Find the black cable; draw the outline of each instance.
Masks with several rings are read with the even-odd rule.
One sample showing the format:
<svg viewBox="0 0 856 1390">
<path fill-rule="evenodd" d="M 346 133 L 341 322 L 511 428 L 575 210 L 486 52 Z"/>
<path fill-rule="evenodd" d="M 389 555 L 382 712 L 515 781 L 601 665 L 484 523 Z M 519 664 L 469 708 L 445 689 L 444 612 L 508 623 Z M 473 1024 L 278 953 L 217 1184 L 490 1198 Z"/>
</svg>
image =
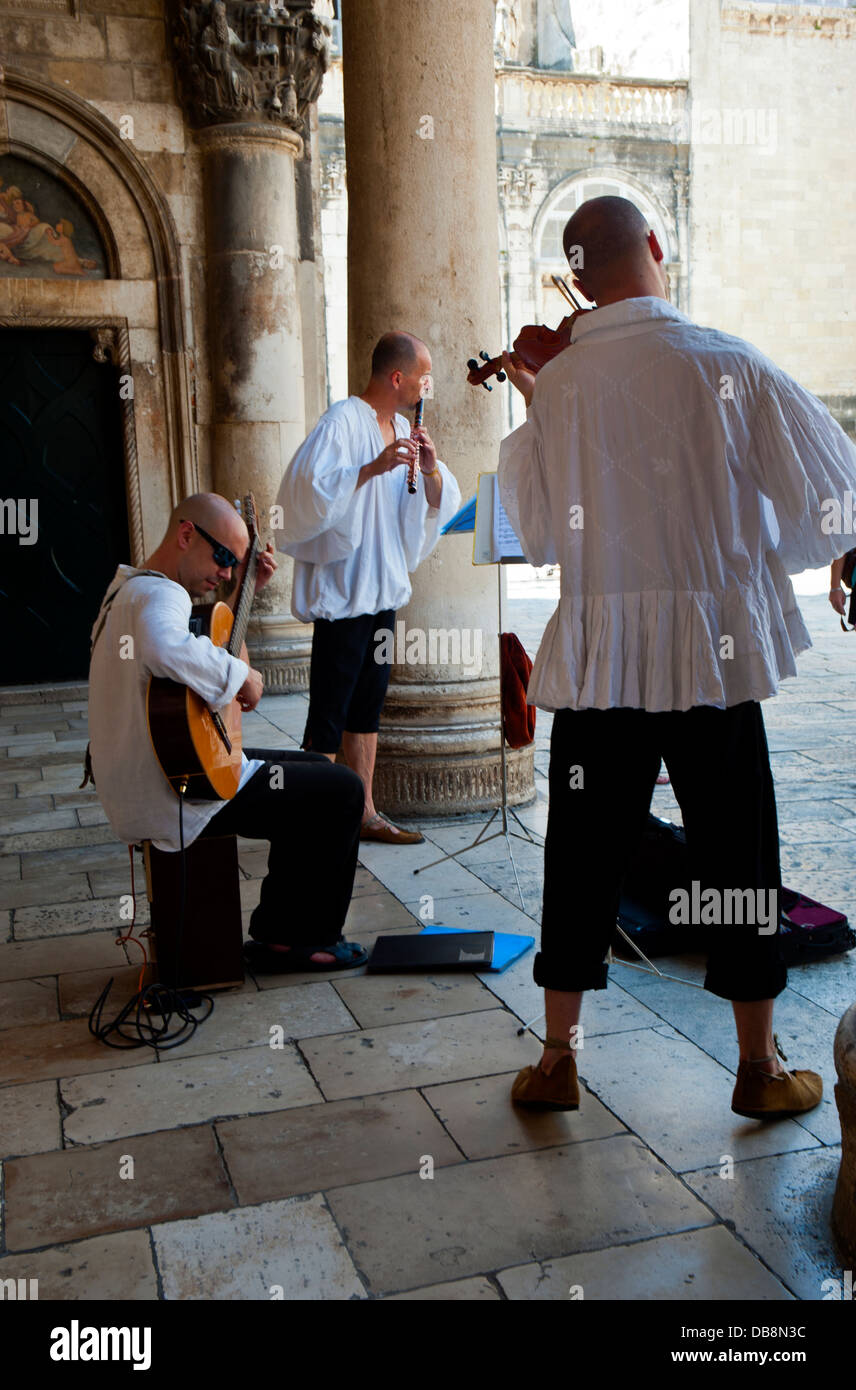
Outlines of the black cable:
<svg viewBox="0 0 856 1390">
<path fill-rule="evenodd" d="M 135 994 L 110 1023 L 102 1024 L 102 1014 L 115 977 L 111 977 L 93 1006 L 89 1018 L 89 1031 L 100 1042 L 119 1050 L 149 1046 L 159 1053 L 178 1046 L 191 1038 L 198 1026 L 213 1013 L 214 1001 L 210 994 L 188 992 L 182 993 L 178 987 L 186 908 L 186 857 L 183 826 L 183 800 L 188 786 L 185 780 L 178 788 L 179 806 L 179 830 L 181 865 L 180 910 L 174 969 L 174 984 L 169 986 L 156 981 Z M 202 1017 L 196 1018 L 190 1010 L 204 1006 L 208 1007 Z M 161 1025 L 154 1025 L 150 1020 L 151 1014 L 161 1014 Z M 177 1021 L 177 1031 L 171 1031 L 173 1016 Z M 112 1035 L 121 1038 L 122 1042 L 111 1041 Z"/>
</svg>

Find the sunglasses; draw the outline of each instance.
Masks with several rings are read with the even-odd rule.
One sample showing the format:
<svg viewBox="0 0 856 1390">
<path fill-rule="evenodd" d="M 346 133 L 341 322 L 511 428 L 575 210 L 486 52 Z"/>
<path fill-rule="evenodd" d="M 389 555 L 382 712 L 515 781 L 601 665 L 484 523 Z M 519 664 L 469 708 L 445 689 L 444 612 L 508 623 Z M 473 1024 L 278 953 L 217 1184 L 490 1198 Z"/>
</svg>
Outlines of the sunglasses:
<svg viewBox="0 0 856 1390">
<path fill-rule="evenodd" d="M 184 524 L 190 524 L 211 546 L 214 560 L 218 567 L 227 568 L 239 565 L 239 558 L 224 545 L 213 538 L 200 526 L 192 521 L 185 523 L 183 518 L 179 520 Z"/>
</svg>

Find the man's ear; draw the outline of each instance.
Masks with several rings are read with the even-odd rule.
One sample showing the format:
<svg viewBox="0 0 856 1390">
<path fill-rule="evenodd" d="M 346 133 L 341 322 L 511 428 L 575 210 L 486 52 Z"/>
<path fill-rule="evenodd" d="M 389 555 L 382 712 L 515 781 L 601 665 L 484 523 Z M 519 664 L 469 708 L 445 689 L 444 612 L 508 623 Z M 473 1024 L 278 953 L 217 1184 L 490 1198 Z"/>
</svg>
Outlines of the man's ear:
<svg viewBox="0 0 856 1390">
<path fill-rule="evenodd" d="M 651 230 L 649 231 L 647 239 L 648 245 L 654 260 L 658 263 L 664 262 L 664 254 L 661 248 L 655 233 Z"/>
</svg>

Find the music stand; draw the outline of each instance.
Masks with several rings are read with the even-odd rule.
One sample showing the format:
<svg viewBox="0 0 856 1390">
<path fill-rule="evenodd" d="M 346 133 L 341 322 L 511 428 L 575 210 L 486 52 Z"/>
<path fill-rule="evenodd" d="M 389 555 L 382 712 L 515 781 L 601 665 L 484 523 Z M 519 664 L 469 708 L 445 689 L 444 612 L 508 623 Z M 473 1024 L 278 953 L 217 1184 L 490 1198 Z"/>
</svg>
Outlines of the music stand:
<svg viewBox="0 0 856 1390">
<path fill-rule="evenodd" d="M 501 801 L 473 841 L 457 850 L 442 855 L 437 859 L 412 871 L 415 875 L 442 862 L 457 860 L 458 856 L 478 846 L 500 837 L 505 839 L 518 892 L 524 913 L 526 908 L 510 841 L 511 835 L 536 845 L 544 843 L 534 838 L 512 807 L 508 806 L 507 791 L 507 766 L 502 697 L 500 693 L 500 737 Z M 498 638 L 501 652 L 501 641 L 503 626 L 502 583 L 502 564 L 513 563 L 525 563 L 524 557 L 510 556 L 495 561 L 497 573 L 498 613 Z M 455 526 L 456 521 L 468 510 L 466 506 L 444 529 L 444 535 L 452 528 L 457 532 L 470 529 L 469 526 Z M 491 834 L 486 834 L 497 817 L 501 816 L 501 827 Z M 523 834 L 509 827 L 509 818 L 513 818 Z"/>
</svg>

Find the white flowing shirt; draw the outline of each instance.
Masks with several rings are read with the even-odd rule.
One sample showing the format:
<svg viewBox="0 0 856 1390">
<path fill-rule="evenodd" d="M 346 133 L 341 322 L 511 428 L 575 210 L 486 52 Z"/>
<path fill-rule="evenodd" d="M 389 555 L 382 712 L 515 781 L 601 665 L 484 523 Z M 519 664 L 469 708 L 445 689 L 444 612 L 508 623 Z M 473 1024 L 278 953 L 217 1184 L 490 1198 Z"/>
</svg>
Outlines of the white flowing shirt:
<svg viewBox="0 0 856 1390">
<path fill-rule="evenodd" d="M 292 614 L 304 623 L 320 619 L 332 621 L 399 608 L 409 601 L 412 590 L 409 576 L 435 547 L 441 530 L 460 506 L 460 489 L 446 465 L 438 461 L 443 483 L 439 508 L 429 507 L 423 485 L 412 495 L 406 490 L 407 467 L 399 466 L 356 487 L 361 467 L 377 458 L 386 445 L 373 407 L 356 395 L 331 406 L 295 454 L 283 478 L 277 499 L 284 516 L 283 528 L 276 531 L 276 547 L 295 558 L 292 598 Z M 396 438 L 410 437 L 411 424 L 397 413 L 393 418 Z"/>
<path fill-rule="evenodd" d="M 795 656 L 811 645 L 787 574 L 829 563 L 853 545 L 853 537 L 828 534 L 829 498 L 844 504 L 847 489 L 856 494 L 856 449 L 822 404 L 749 343 L 694 323 L 662 299 L 643 297 L 619 301 L 577 319 L 569 346 L 539 372 L 526 422 L 502 442 L 499 469 L 501 498 L 531 564 L 559 563 L 562 595 L 541 642 L 529 684 L 528 700 L 543 709 L 632 707 L 667 712 L 705 704 L 721 708 L 774 695 L 779 679 L 796 674 Z"/>
<path fill-rule="evenodd" d="M 193 604 L 185 588 L 164 576 L 146 576 L 125 564 L 119 566 L 105 598 L 120 584 L 92 653 L 89 680 L 89 721 L 92 767 L 96 790 L 114 833 L 126 844 L 150 838 L 156 848 L 168 851 L 179 850 L 179 797 L 167 781 L 154 752 L 146 720 L 146 696 L 150 676 L 165 677 L 191 687 L 214 711 L 228 706 L 248 677 L 249 666 L 203 636 L 196 637 L 187 629 Z M 185 798 L 183 808 L 184 844 L 192 843 L 225 801 Z M 242 757 L 241 788 L 264 763 Z M 94 640 L 104 609 L 104 603 L 91 633 Z"/>
</svg>

